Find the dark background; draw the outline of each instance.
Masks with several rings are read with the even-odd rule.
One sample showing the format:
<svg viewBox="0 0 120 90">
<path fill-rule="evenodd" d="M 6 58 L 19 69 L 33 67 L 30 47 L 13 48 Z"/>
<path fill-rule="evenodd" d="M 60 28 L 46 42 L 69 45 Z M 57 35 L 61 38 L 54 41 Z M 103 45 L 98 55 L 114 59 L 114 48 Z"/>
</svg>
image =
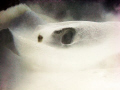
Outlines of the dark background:
<svg viewBox="0 0 120 90">
<path fill-rule="evenodd" d="M 54 18 L 59 20 L 63 18 L 64 18 L 68 11 L 70 12 L 68 13 L 72 15 L 70 16 L 72 16 L 74 20 L 82 20 L 80 19 L 84 16 L 82 15 L 86 15 L 86 17 L 90 15 L 94 15 L 89 18 L 98 17 L 99 17 L 100 13 L 99 15 L 100 10 L 99 12 L 100 8 L 99 5 L 95 4 L 92 3 L 100 3 L 106 12 L 112 12 L 116 13 L 119 12 L 115 9 L 118 7 L 120 7 L 120 0 L 1 0 L 0 5 L 0 11 L 3 10 L 5 10 L 10 7 L 13 6 L 17 5 L 17 4 L 30 2 L 34 4 L 35 3 L 36 3 L 41 6 L 43 10 L 49 13 L 52 13 L 54 16 Z M 92 20 L 95 21 L 97 20 Z M 96 14 L 95 12 L 96 10 Z"/>
<path fill-rule="evenodd" d="M 67 3 L 69 5 L 71 5 L 71 2 L 73 6 L 77 6 L 75 5 L 81 3 L 86 2 L 84 3 L 91 2 L 99 2 L 103 4 L 104 6 L 105 8 L 106 6 L 106 10 L 110 11 L 115 9 L 113 8 L 116 7 L 120 4 L 120 0 L 1 0 L 0 3 L 0 10 L 4 10 L 8 8 L 9 7 L 16 5 L 20 3 L 26 3 L 27 1 L 34 2 L 39 2 L 37 3 L 46 2 L 54 2 L 52 3 L 57 2 L 62 2 L 60 1 Z"/>
</svg>

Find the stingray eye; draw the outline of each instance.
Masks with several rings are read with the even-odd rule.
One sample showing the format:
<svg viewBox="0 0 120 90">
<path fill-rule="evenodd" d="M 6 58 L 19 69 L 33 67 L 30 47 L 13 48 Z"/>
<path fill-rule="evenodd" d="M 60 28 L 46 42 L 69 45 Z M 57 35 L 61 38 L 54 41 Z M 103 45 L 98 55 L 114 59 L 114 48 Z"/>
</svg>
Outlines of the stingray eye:
<svg viewBox="0 0 120 90">
<path fill-rule="evenodd" d="M 61 30 L 65 31 L 64 32 L 64 34 L 62 36 L 61 42 L 64 44 L 71 44 L 75 35 L 76 32 L 74 28 L 65 28 Z"/>
<path fill-rule="evenodd" d="M 67 28 L 62 28 L 64 29 L 54 31 L 53 36 L 53 38 L 57 41 L 62 43 L 63 44 L 71 44 L 73 42 L 75 34 L 76 34 L 76 32 L 75 28 L 69 27 Z"/>
<path fill-rule="evenodd" d="M 41 42 L 43 38 L 43 36 L 39 35 L 38 38 L 38 42 Z"/>
</svg>

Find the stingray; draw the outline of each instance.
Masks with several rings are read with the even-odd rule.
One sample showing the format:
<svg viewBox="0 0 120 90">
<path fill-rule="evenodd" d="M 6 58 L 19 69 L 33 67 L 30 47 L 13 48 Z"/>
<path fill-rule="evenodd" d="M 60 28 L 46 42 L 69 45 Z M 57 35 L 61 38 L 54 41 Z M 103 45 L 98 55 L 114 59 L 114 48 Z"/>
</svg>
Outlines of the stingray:
<svg viewBox="0 0 120 90">
<path fill-rule="evenodd" d="M 28 7 L 22 4 L 10 8 L 5 11 L 0 12 L 0 29 L 9 28 L 9 29 L 13 36 L 13 43 L 17 52 L 14 51 L 14 49 L 10 49 L 7 47 L 2 47 L 1 52 L 1 62 L 6 64 L 3 67 L 1 63 L 1 86 L 2 90 L 56 90 L 60 89 L 65 90 L 94 90 L 98 89 L 107 90 L 118 90 L 120 81 L 119 74 L 119 59 L 120 45 L 119 41 L 120 37 L 120 22 L 102 22 L 80 21 L 70 21 L 53 23 L 49 23 L 38 15 Z"/>
</svg>

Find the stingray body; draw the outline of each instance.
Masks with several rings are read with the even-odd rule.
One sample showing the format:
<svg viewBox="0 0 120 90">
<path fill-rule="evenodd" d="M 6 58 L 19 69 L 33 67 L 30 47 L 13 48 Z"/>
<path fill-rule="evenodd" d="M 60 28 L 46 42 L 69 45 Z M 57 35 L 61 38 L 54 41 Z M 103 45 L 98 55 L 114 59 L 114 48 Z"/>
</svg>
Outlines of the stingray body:
<svg viewBox="0 0 120 90">
<path fill-rule="evenodd" d="M 16 49 L 18 54 L 12 52 L 15 50 L 3 50 L 8 52 L 4 54 L 8 57 L 5 59 L 7 63 L 8 58 L 13 60 L 13 62 L 19 62 L 19 66 L 14 63 L 15 67 L 19 67 L 18 69 L 13 69 L 15 77 L 12 77 L 12 79 L 8 80 L 8 84 L 7 90 L 64 90 L 97 90 L 95 89 L 102 90 L 115 90 L 119 90 L 119 62 L 120 42 L 119 44 L 120 36 L 120 22 L 100 22 L 78 21 L 74 21 L 54 23 L 47 23 L 40 18 L 32 11 L 28 7 L 23 5 L 21 5 L 11 8 L 6 11 L 1 12 L 1 21 L 6 21 L 0 25 L 4 28 L 8 27 L 13 35 L 14 43 Z M 5 19 L 4 15 L 11 11 L 12 9 L 18 14 L 13 18 L 12 14 L 8 14 L 7 21 Z"/>
</svg>

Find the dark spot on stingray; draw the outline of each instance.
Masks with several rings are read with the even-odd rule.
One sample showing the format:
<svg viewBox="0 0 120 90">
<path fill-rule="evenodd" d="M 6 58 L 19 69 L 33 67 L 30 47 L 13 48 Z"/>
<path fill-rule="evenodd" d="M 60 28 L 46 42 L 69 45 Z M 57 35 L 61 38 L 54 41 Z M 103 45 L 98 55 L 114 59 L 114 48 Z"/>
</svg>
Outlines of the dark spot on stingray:
<svg viewBox="0 0 120 90">
<path fill-rule="evenodd" d="M 41 42 L 43 38 L 43 36 L 39 35 L 38 38 L 38 42 Z"/>
</svg>

